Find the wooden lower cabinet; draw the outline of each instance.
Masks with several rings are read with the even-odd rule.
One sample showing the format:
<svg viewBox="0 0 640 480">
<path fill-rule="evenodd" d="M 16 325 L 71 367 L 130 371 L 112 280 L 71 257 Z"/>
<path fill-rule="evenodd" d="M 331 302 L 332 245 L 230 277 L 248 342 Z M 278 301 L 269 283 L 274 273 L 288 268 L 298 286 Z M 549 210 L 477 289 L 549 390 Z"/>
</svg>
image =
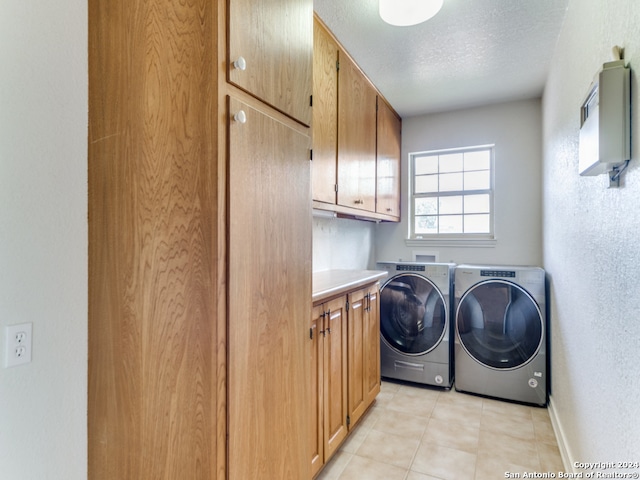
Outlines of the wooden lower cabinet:
<svg viewBox="0 0 640 480">
<path fill-rule="evenodd" d="M 311 449 L 312 454 L 311 465 L 312 476 L 318 472 L 330 456 L 334 454 L 347 435 L 348 431 L 347 416 L 347 324 L 346 307 L 347 297 L 343 295 L 326 302 L 314 305 L 310 335 L 312 346 L 311 352 L 312 404 Z"/>
<path fill-rule="evenodd" d="M 378 283 L 353 292 L 348 295 L 349 304 L 348 315 L 348 346 L 348 419 L 350 425 L 355 425 L 380 391 L 379 314 Z"/>
<path fill-rule="evenodd" d="M 381 384 L 380 338 L 380 315 L 379 284 L 377 283 L 369 287 L 367 304 L 366 326 L 364 333 L 366 339 L 364 343 L 366 348 L 364 357 L 365 363 L 365 384 L 364 382 L 366 401 L 370 405 L 380 392 Z"/>
<path fill-rule="evenodd" d="M 378 282 L 331 299 L 314 304 L 309 334 L 310 341 L 311 385 L 311 432 L 310 436 L 311 460 L 311 473 L 314 477 L 338 449 L 354 426 L 373 402 L 380 389 L 379 319 Z"/>
</svg>

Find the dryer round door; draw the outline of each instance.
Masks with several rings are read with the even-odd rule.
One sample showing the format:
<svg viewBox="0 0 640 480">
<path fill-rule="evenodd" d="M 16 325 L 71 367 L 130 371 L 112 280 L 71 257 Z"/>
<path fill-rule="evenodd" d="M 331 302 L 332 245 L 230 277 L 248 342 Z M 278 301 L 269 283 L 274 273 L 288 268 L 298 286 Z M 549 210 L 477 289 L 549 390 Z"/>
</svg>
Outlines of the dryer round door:
<svg viewBox="0 0 640 480">
<path fill-rule="evenodd" d="M 544 323 L 542 314 L 536 302 L 527 291 L 515 284 L 501 280 L 488 280 L 475 285 L 465 292 L 456 309 L 456 333 L 462 346 L 470 356 L 483 365 L 498 369 L 514 369 L 526 364 L 536 355 L 542 344 L 544 332 Z"/>
<path fill-rule="evenodd" d="M 448 314 L 445 299 L 437 288 L 429 279 L 415 274 L 407 273 L 398 275 L 390 279 L 382 286 L 380 294 L 380 325 L 382 338 L 391 348 L 405 355 L 420 355 L 429 352 L 439 344 L 445 334 Z"/>
</svg>

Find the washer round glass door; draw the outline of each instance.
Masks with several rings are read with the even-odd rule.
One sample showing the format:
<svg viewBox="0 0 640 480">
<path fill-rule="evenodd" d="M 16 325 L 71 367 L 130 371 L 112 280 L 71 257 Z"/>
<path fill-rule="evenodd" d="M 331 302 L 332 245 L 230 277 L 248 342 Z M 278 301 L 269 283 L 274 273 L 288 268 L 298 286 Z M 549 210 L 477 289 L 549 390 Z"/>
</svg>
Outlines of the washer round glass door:
<svg viewBox="0 0 640 480">
<path fill-rule="evenodd" d="M 439 290 L 427 278 L 409 273 L 394 276 L 382 286 L 380 294 L 380 318 L 381 334 L 383 338 L 390 347 L 404 354 L 413 355 L 419 355 L 427 353 L 439 344 L 444 335 L 447 322 L 446 302 Z"/>
<path fill-rule="evenodd" d="M 542 315 L 535 301 L 528 292 L 515 284 L 500 280 L 489 280 L 480 283 L 467 290 L 459 302 L 456 312 L 456 331 L 461 344 L 470 356 L 482 364 L 498 369 L 513 369 L 528 363 L 538 351 L 542 343 L 544 325 Z"/>
</svg>

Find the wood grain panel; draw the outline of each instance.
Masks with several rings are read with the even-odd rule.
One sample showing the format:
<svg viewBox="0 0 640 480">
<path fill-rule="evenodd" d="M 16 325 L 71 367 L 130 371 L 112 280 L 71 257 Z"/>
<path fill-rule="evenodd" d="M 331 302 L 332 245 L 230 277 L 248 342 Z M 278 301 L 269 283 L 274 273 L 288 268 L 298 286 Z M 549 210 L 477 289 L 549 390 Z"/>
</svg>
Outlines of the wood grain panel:
<svg viewBox="0 0 640 480">
<path fill-rule="evenodd" d="M 333 38 L 318 19 L 314 19 L 314 44 L 313 95 L 314 100 L 313 111 L 313 144 L 312 183 L 314 200 L 332 204 L 336 204 L 337 164 L 338 76 L 337 64 L 338 58 L 338 47 Z"/>
<path fill-rule="evenodd" d="M 324 338 L 324 385 L 325 395 L 324 416 L 325 459 L 329 458 L 339 447 L 348 434 L 347 415 L 347 399 L 348 393 L 347 374 L 347 325 L 346 296 L 341 296 L 324 304 L 324 308 L 327 313 L 325 320 L 325 329 L 330 328 Z"/>
<path fill-rule="evenodd" d="M 365 324 L 366 322 L 365 301 L 364 297 L 366 293 L 366 289 L 360 289 L 349 294 L 348 327 L 348 411 L 350 418 L 350 429 L 355 425 L 367 408 L 365 390 L 365 359 L 366 347 L 364 343 L 366 338 Z"/>
<path fill-rule="evenodd" d="M 269 1 L 233 0 L 229 2 L 228 59 L 228 81 L 232 83 L 307 126 L 311 124 L 312 117 L 310 98 L 312 93 L 313 43 L 313 2 L 309 0 L 275 0 Z M 232 62 L 242 56 L 246 61 L 246 70 L 235 69 Z"/>
<path fill-rule="evenodd" d="M 242 110 L 246 113 L 246 123 L 229 121 L 229 205 L 228 312 L 228 426 L 228 476 L 229 480 L 265 479 L 298 480 L 310 477 L 309 424 L 310 386 L 309 382 L 308 329 L 311 312 L 311 210 L 309 138 L 277 120 L 234 99 L 230 99 L 231 116 Z"/>
<path fill-rule="evenodd" d="M 367 293 L 365 323 L 363 327 L 364 361 L 365 365 L 364 372 L 364 382 L 365 402 L 368 406 L 373 402 L 380 391 L 381 382 L 380 363 L 380 323 L 379 284 L 377 283 L 368 288 Z"/>
<path fill-rule="evenodd" d="M 378 97 L 377 124 L 377 176 L 376 199 L 376 209 L 378 213 L 400 217 L 400 173 L 401 139 L 401 120 L 382 98 Z"/>
<path fill-rule="evenodd" d="M 339 56 L 340 62 L 338 96 L 339 115 L 338 120 L 338 204 L 348 207 L 375 212 L 376 162 L 376 91 L 352 60 L 340 51 Z"/>
<path fill-rule="evenodd" d="M 310 394 L 310 405 L 309 416 L 311 429 L 309 439 L 310 443 L 311 473 L 312 478 L 318 472 L 323 465 L 324 461 L 324 441 L 323 418 L 324 389 L 323 386 L 324 376 L 323 369 L 324 325 L 324 312 L 323 305 L 313 306 L 309 337 L 310 351 L 309 355 L 311 367 L 310 378 L 311 389 Z"/>
<path fill-rule="evenodd" d="M 207 0 L 191 0 L 187 2 L 114 0 L 107 2 L 89 0 L 89 308 L 88 475 L 90 479 L 213 479 L 216 464 L 215 421 L 216 404 L 215 331 L 216 296 L 212 294 L 216 269 L 216 150 L 215 105 L 210 104 L 216 88 L 210 48 L 215 45 L 216 11 Z"/>
</svg>

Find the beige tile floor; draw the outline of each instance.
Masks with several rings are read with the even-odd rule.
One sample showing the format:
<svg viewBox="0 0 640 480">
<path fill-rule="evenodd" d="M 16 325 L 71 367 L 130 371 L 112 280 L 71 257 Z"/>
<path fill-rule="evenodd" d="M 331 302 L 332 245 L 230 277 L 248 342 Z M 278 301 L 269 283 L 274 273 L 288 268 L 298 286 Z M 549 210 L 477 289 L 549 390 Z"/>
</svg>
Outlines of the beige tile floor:
<svg viewBox="0 0 640 480">
<path fill-rule="evenodd" d="M 431 480 L 439 479 L 490 480 L 507 478 L 506 473 L 539 473 L 564 471 L 559 451 L 547 409 L 532 407 L 479 397 L 458 392 L 383 381 L 381 391 L 374 405 L 320 474 L 316 480 Z"/>
</svg>

